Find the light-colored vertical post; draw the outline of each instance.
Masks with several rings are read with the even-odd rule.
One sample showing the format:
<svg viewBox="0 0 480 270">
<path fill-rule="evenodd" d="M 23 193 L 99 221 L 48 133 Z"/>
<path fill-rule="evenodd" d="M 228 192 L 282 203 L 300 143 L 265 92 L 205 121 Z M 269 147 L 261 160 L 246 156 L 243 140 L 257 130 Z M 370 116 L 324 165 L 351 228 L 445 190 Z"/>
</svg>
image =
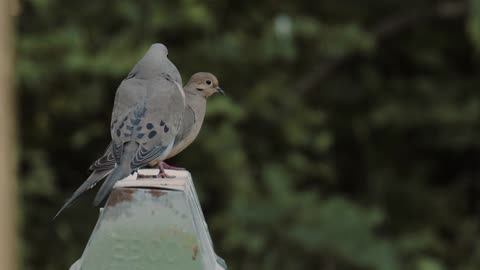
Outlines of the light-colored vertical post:
<svg viewBox="0 0 480 270">
<path fill-rule="evenodd" d="M 16 219 L 16 196 L 15 165 L 16 161 L 15 144 L 15 121 L 13 87 L 13 28 L 13 16 L 17 11 L 16 2 L 8 0 L 0 0 L 0 218 L 0 270 L 13 270 L 18 269 L 16 253 L 17 248 Z"/>
</svg>

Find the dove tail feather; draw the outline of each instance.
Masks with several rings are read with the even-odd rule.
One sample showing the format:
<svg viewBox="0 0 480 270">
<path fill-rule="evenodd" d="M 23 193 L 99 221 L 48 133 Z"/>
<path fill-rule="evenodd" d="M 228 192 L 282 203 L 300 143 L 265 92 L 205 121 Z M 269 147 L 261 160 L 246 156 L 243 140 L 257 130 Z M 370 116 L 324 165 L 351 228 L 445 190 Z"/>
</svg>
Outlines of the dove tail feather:
<svg viewBox="0 0 480 270">
<path fill-rule="evenodd" d="M 99 207 L 101 203 L 105 200 L 112 190 L 116 182 L 130 175 L 130 170 L 123 169 L 122 166 L 117 166 L 106 179 L 101 187 L 97 193 L 97 194 L 93 202 L 94 206 Z"/>
<path fill-rule="evenodd" d="M 57 213 L 54 217 L 53 220 L 55 220 L 60 214 L 62 212 L 77 200 L 80 196 L 84 194 L 84 192 L 92 188 L 107 175 L 111 172 L 111 168 L 106 170 L 97 170 L 93 171 L 87 179 L 73 194 L 65 203 L 62 207 Z"/>
</svg>

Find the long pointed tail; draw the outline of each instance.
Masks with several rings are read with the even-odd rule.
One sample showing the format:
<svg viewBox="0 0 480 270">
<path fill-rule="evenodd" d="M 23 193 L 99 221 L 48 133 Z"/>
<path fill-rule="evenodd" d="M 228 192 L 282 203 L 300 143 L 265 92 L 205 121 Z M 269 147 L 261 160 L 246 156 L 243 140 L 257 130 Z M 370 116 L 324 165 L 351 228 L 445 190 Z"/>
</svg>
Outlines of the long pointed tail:
<svg viewBox="0 0 480 270">
<path fill-rule="evenodd" d="M 99 207 L 101 203 L 105 200 L 112 190 L 116 182 L 130 175 L 130 171 L 124 169 L 123 170 L 121 166 L 117 166 L 106 179 L 101 187 L 97 193 L 97 194 L 93 202 L 94 206 Z"/>
<path fill-rule="evenodd" d="M 111 169 L 106 169 L 108 170 L 97 170 L 93 171 L 89 177 L 84 182 L 73 194 L 65 203 L 62 207 L 57 213 L 54 217 L 53 220 L 59 216 L 61 212 L 67 208 L 81 196 L 86 191 L 92 188 L 100 181 L 112 171 Z"/>
</svg>

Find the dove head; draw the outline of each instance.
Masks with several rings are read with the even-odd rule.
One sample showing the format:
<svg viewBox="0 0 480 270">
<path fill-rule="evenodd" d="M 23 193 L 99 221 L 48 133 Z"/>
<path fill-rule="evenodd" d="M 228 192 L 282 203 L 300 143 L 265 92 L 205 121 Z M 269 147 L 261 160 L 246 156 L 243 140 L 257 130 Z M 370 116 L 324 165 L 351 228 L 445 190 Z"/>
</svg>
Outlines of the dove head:
<svg viewBox="0 0 480 270">
<path fill-rule="evenodd" d="M 156 43 L 151 45 L 151 46 L 144 56 L 135 66 L 130 72 L 128 77 L 135 77 L 139 79 L 150 79 L 168 74 L 176 83 L 183 84 L 178 70 L 172 62 L 168 58 L 168 50 L 166 46 L 160 43 Z"/>
<path fill-rule="evenodd" d="M 162 55 L 168 55 L 168 50 L 166 46 L 164 44 L 160 43 L 155 43 L 153 44 L 152 44 L 149 50 L 150 51 L 158 53 Z"/>
<path fill-rule="evenodd" d="M 198 72 L 193 75 L 188 82 L 184 89 L 188 92 L 196 95 L 200 95 L 206 98 L 212 95 L 217 92 L 223 95 L 225 94 L 223 90 L 219 87 L 219 83 L 217 78 L 213 74 L 205 72 Z"/>
</svg>

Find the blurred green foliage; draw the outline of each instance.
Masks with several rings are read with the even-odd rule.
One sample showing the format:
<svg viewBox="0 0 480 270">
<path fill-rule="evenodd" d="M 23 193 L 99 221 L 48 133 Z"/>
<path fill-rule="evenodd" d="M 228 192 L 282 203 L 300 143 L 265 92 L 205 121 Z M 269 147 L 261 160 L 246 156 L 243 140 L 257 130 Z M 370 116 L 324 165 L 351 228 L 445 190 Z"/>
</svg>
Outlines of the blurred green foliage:
<svg viewBox="0 0 480 270">
<path fill-rule="evenodd" d="M 186 151 L 171 161 L 173 165 L 187 167 L 194 176 L 218 253 L 225 258 L 231 269 L 353 269 L 471 270 L 480 268 L 479 192 L 480 188 L 480 82 L 477 51 L 480 47 L 480 0 L 467 2 L 351 0 L 301 1 L 196 1 L 86 1 L 26 0 L 18 21 L 17 81 L 21 132 L 21 216 L 23 269 L 65 270 L 80 255 L 97 218 L 97 210 L 91 207 L 92 191 L 52 224 L 51 219 L 63 202 L 87 176 L 88 165 L 102 153 L 109 141 L 108 125 L 116 87 L 152 42 L 162 42 L 168 46 L 170 59 L 176 64 L 185 80 L 195 71 L 210 71 L 217 75 L 228 97 L 215 96 L 210 99 L 206 123 L 197 141 Z"/>
</svg>

